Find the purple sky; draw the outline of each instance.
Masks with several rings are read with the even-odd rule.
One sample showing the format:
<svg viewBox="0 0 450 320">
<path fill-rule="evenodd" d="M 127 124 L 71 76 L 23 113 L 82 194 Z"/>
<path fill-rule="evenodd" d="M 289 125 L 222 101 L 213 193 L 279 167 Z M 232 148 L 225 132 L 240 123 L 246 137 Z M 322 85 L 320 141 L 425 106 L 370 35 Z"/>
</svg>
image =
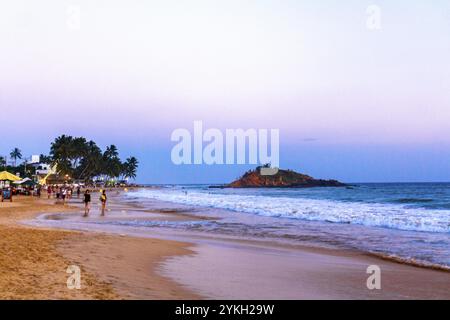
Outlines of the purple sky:
<svg viewBox="0 0 450 320">
<path fill-rule="evenodd" d="M 17 146 L 27 155 L 48 152 L 50 142 L 59 134 L 83 135 L 103 145 L 115 143 L 125 156 L 136 154 L 141 162 L 139 182 L 222 182 L 233 178 L 247 168 L 240 166 L 205 167 L 173 166 L 170 160 L 170 133 L 177 128 L 192 128 L 193 120 L 202 120 L 207 128 L 280 128 L 281 142 L 281 165 L 322 177 L 337 178 L 348 181 L 450 181 L 450 3 L 444 0 L 378 1 L 287 1 L 264 0 L 191 1 L 76 1 L 46 0 L 35 2 L 17 0 L 0 3 L 0 115 L 14 120 L 2 124 L 1 154 L 8 154 L 11 148 Z M 381 30 L 371 30 L 366 26 L 368 5 L 377 5 L 381 11 Z"/>
</svg>

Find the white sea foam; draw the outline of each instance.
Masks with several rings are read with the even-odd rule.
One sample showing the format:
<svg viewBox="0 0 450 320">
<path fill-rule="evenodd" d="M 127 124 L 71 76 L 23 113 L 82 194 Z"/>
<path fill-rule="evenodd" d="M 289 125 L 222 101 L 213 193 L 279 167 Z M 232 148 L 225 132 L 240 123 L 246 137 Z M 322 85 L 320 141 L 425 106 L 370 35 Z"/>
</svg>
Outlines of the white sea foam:
<svg viewBox="0 0 450 320">
<path fill-rule="evenodd" d="M 211 193 L 191 190 L 187 194 L 179 189 L 167 189 L 151 190 L 145 189 L 128 195 L 194 206 L 220 208 L 244 213 L 248 213 L 265 216 L 327 222 L 357 224 L 375 227 L 383 227 L 402 230 L 446 233 L 450 233 L 450 210 L 431 210 L 416 208 L 408 208 L 402 205 L 388 204 L 378 204 L 324 200 L 284 197 L 272 197 L 256 195 L 236 195 Z"/>
</svg>

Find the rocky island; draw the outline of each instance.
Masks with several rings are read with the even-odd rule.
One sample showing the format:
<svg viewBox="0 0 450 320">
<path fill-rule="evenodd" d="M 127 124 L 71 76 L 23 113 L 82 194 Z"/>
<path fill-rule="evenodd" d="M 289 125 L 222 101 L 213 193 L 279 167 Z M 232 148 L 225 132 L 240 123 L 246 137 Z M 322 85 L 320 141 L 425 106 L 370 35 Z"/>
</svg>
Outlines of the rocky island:
<svg viewBox="0 0 450 320">
<path fill-rule="evenodd" d="M 273 175 L 261 175 L 261 168 L 267 168 L 267 166 L 261 166 L 263 167 L 258 167 L 254 170 L 247 171 L 243 176 L 229 184 L 218 186 L 212 186 L 218 188 L 300 188 L 323 187 L 345 187 L 347 185 L 336 180 L 328 180 L 316 179 L 310 176 L 296 172 L 292 170 L 285 170 L 279 169 L 277 173 Z"/>
</svg>

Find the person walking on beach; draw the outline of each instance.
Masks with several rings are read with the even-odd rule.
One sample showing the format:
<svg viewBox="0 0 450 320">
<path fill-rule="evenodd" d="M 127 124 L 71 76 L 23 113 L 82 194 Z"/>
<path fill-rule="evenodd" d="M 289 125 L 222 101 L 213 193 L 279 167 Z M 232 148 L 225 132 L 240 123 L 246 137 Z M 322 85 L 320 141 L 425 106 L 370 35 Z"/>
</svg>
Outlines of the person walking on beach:
<svg viewBox="0 0 450 320">
<path fill-rule="evenodd" d="M 62 195 L 63 205 L 64 205 L 66 204 L 67 190 L 64 188 L 61 193 Z"/>
<path fill-rule="evenodd" d="M 88 190 L 86 190 L 84 194 L 84 200 L 85 208 L 85 212 L 83 217 L 87 217 L 89 215 L 90 207 L 91 198 L 90 191 Z"/>
<path fill-rule="evenodd" d="M 106 190 L 103 190 L 101 197 L 100 195 L 101 207 L 101 216 L 104 216 L 105 214 L 106 203 L 107 201 Z"/>
</svg>

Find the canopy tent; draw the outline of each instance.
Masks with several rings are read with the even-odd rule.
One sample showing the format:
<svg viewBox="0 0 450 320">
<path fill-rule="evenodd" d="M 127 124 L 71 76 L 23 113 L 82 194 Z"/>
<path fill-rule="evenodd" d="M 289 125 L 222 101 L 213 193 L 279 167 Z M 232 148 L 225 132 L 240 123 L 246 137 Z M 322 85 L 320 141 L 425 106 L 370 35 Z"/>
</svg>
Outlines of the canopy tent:
<svg viewBox="0 0 450 320">
<path fill-rule="evenodd" d="M 21 178 L 10 173 L 6 171 L 2 171 L 4 172 L 0 172 L 0 181 L 20 181 L 21 179 Z"/>
<path fill-rule="evenodd" d="M 25 178 L 25 179 L 13 182 L 15 184 L 23 186 L 34 186 L 38 184 L 39 183 L 37 183 L 31 179 L 29 178 Z"/>
</svg>

